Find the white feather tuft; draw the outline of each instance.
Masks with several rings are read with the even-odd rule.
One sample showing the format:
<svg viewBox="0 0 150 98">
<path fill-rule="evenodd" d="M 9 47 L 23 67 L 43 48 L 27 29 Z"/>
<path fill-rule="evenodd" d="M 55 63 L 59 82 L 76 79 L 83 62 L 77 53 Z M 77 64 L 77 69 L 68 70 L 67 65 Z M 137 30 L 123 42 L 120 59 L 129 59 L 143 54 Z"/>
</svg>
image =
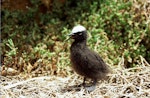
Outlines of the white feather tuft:
<svg viewBox="0 0 150 98">
<path fill-rule="evenodd" d="M 79 32 L 86 31 L 86 28 L 84 26 L 78 25 L 76 26 L 72 29 L 71 34 L 78 33 Z"/>
</svg>

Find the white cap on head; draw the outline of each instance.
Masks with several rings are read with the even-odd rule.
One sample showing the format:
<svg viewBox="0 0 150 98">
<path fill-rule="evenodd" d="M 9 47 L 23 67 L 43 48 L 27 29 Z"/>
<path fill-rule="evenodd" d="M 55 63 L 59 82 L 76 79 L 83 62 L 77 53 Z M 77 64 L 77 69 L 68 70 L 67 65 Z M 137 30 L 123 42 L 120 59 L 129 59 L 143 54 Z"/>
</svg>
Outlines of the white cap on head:
<svg viewBox="0 0 150 98">
<path fill-rule="evenodd" d="M 86 31 L 86 28 L 85 27 L 81 25 L 78 25 L 74 27 L 73 28 L 71 32 L 71 34 L 78 33 L 79 32 Z"/>
</svg>

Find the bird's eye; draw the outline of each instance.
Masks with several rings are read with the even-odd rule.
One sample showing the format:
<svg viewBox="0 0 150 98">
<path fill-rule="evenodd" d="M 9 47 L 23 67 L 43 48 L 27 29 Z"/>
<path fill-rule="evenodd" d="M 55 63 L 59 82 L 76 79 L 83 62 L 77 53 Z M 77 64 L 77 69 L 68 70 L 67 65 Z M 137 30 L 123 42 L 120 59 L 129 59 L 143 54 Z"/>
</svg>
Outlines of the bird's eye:
<svg viewBox="0 0 150 98">
<path fill-rule="evenodd" d="M 80 32 L 79 35 L 82 35 L 82 32 Z"/>
</svg>

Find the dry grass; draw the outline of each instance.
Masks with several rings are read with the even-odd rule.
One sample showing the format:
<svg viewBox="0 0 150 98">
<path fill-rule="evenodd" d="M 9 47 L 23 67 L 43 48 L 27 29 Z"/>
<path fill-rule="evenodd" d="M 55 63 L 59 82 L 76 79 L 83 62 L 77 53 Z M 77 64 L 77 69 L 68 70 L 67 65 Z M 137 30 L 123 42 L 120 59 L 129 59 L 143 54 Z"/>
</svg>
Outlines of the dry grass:
<svg viewBox="0 0 150 98">
<path fill-rule="evenodd" d="M 140 66 L 133 68 L 128 69 L 124 69 L 121 67 L 114 68 L 114 72 L 113 73 L 108 76 L 110 76 L 109 80 L 105 81 L 100 81 L 96 88 L 93 92 L 89 93 L 90 92 L 85 91 L 85 89 L 81 87 L 81 88 L 77 90 L 73 88 L 73 86 L 81 83 L 82 81 L 81 77 L 75 74 L 69 76 L 64 78 L 56 76 L 47 76 L 31 78 L 26 78 L 20 75 L 11 77 L 10 76 L 4 77 L 5 76 L 0 76 L 0 97 L 3 98 L 54 98 L 52 97 L 61 98 L 111 98 L 150 98 L 150 65 L 146 62 L 144 58 L 141 57 L 141 62 Z M 118 66 L 122 66 L 123 62 L 123 58 L 122 60 Z"/>
</svg>

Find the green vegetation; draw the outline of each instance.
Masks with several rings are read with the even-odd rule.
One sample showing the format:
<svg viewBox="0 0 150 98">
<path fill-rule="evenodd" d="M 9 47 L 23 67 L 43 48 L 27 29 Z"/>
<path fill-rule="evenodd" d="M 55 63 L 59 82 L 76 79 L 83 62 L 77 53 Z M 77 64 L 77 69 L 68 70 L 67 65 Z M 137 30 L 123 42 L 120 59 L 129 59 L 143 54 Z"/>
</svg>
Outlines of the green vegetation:
<svg viewBox="0 0 150 98">
<path fill-rule="evenodd" d="M 89 35 L 88 45 L 94 50 L 98 52 L 104 59 L 107 63 L 113 66 L 118 64 L 121 59 L 122 58 L 126 59 L 124 63 L 125 67 L 129 67 L 138 66 L 140 63 L 140 56 L 142 56 L 148 61 L 150 61 L 150 22 L 148 9 L 149 5 L 143 5 L 147 3 L 134 0 L 135 1 L 121 0 L 105 0 L 107 1 L 101 0 L 97 1 L 93 0 L 85 0 L 81 1 L 77 0 L 76 2 L 72 1 L 67 1 L 63 4 L 54 4 L 53 9 L 49 12 L 44 13 L 40 12 L 38 8 L 42 3 L 38 0 L 31 0 L 33 7 L 26 12 L 20 11 L 10 11 L 6 9 L 2 9 L 2 49 L 3 65 L 17 69 L 21 72 L 30 72 L 42 66 L 43 70 L 51 70 L 55 74 L 57 71 L 56 67 L 63 67 L 70 65 L 69 57 L 69 53 L 70 41 L 65 40 L 69 37 L 66 36 L 71 30 L 74 25 L 78 24 L 82 24 L 88 29 Z M 30 71 L 28 71 L 29 67 L 27 66 L 32 66 Z"/>
</svg>

